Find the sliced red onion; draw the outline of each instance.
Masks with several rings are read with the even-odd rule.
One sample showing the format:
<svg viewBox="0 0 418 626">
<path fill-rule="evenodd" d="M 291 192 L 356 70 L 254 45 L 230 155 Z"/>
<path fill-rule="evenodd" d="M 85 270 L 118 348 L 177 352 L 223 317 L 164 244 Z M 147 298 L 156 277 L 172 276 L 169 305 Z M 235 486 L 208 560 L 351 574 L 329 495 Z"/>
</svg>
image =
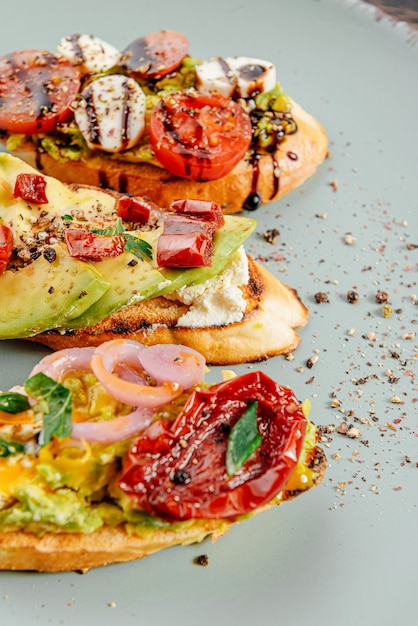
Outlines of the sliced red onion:
<svg viewBox="0 0 418 626">
<path fill-rule="evenodd" d="M 146 372 L 160 384 L 170 381 L 174 381 L 186 389 L 202 382 L 204 378 L 206 361 L 204 357 L 200 353 L 193 349 L 182 345 L 171 345 L 159 344 L 152 346 L 146 347 L 138 356 L 140 363 Z"/>
<path fill-rule="evenodd" d="M 134 435 L 148 426 L 153 416 L 153 411 L 148 409 L 139 408 L 125 416 L 119 416 L 113 419 L 98 422 L 86 421 L 88 422 L 73 423 L 72 438 L 79 440 L 82 439 L 89 441 L 104 443 L 114 443 Z"/>
<path fill-rule="evenodd" d="M 167 403 L 177 397 L 182 391 L 182 386 L 176 382 L 166 381 L 157 386 L 152 386 L 122 379 L 115 372 L 118 366 L 126 365 L 135 368 L 141 368 L 139 357 L 146 348 L 142 345 L 134 341 L 120 339 L 116 339 L 103 344 L 95 350 L 91 360 L 91 367 L 96 377 L 112 397 L 126 404 L 138 407 L 155 408 Z"/>
<path fill-rule="evenodd" d="M 91 371 L 91 359 L 95 349 L 94 347 L 84 347 L 80 348 L 71 348 L 58 351 L 47 355 L 31 370 L 30 377 L 37 373 L 41 372 L 58 382 L 62 379 L 63 375 L 72 371 Z"/>
</svg>

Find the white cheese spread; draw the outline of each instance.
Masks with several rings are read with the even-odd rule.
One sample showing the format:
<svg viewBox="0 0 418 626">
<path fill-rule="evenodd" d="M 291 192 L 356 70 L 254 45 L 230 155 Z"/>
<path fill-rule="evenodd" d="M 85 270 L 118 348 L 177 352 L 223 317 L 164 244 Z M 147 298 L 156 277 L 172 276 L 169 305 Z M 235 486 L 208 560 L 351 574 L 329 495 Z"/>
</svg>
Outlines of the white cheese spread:
<svg viewBox="0 0 418 626">
<path fill-rule="evenodd" d="M 243 296 L 240 286 L 247 284 L 249 279 L 248 259 L 243 246 L 231 258 L 223 271 L 216 276 L 202 283 L 183 287 L 171 294 L 170 298 L 176 299 L 189 306 L 188 311 L 178 319 L 177 326 L 186 326 L 192 328 L 212 326 L 223 326 L 240 321 L 243 317 L 246 306 L 246 301 Z"/>
</svg>

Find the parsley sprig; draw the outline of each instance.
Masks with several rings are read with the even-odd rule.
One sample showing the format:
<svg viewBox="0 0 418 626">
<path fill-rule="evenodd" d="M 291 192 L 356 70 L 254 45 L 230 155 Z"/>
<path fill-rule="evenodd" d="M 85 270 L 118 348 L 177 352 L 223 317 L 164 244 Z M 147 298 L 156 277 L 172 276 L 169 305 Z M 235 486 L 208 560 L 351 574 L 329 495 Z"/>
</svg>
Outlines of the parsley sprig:
<svg viewBox="0 0 418 626">
<path fill-rule="evenodd" d="M 152 259 L 152 246 L 146 241 L 124 231 L 123 223 L 121 218 L 118 218 L 114 228 L 92 230 L 92 232 L 96 234 L 112 236 L 113 235 L 122 235 L 125 239 L 126 242 L 124 247 L 125 251 L 129 252 L 138 258 L 143 261 L 145 257 Z"/>
</svg>

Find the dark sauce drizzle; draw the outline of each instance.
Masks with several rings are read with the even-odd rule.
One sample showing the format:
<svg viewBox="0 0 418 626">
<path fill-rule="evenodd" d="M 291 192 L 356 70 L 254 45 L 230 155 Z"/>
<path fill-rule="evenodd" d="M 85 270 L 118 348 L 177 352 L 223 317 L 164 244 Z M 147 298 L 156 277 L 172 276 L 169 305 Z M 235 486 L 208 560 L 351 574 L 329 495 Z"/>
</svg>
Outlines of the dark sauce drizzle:
<svg viewBox="0 0 418 626">
<path fill-rule="evenodd" d="M 51 101 L 50 95 L 57 90 L 50 80 L 46 80 L 46 72 L 44 68 L 48 69 L 57 65 L 57 59 L 50 53 L 46 51 L 42 53 L 42 64 L 37 65 L 38 69 L 38 76 L 36 81 L 33 80 L 33 68 L 31 68 L 31 79 L 28 78 L 28 71 L 15 65 L 13 53 L 5 56 L 5 62 L 9 63 L 11 75 L 14 75 L 18 81 L 25 85 L 25 88 L 36 103 L 34 108 L 35 112 L 35 119 L 38 120 L 38 128 L 42 129 L 42 118 L 48 113 L 54 110 L 54 105 Z"/>
<path fill-rule="evenodd" d="M 74 34 L 68 37 L 67 38 L 67 39 L 71 44 L 73 48 L 74 52 L 75 62 L 76 65 L 80 65 L 85 62 L 85 58 L 82 49 L 79 43 L 80 35 L 78 34 Z"/>
<path fill-rule="evenodd" d="M 190 176 L 191 172 L 191 168 L 187 161 L 192 158 L 190 150 L 191 145 L 190 142 L 179 136 L 172 124 L 170 116 L 167 112 L 167 108 L 162 100 L 160 104 L 163 107 L 163 113 L 162 120 L 166 133 L 174 138 L 177 144 L 176 151 L 182 155 L 186 163 L 185 167 L 187 176 Z M 202 174 L 210 163 L 210 161 L 205 156 L 206 149 L 200 146 L 199 155 L 195 152 L 193 155 L 195 159 L 198 155 L 200 165 Z M 193 145 L 199 144 L 202 138 L 203 128 L 196 120 L 195 133 L 196 142 Z M 193 109 L 188 109 L 188 114 L 193 115 Z M 200 175 L 197 180 L 201 180 Z M 183 146 L 185 150 L 181 150 Z"/>
<path fill-rule="evenodd" d="M 88 120 L 89 140 L 94 144 L 100 144 L 100 128 L 98 122 L 97 117 L 92 90 L 88 89 L 85 93 L 84 97 L 85 103 L 85 108 Z"/>
<path fill-rule="evenodd" d="M 278 194 L 280 187 L 280 168 L 276 156 L 278 148 L 287 134 L 293 134 L 297 129 L 296 123 L 289 113 L 283 112 L 268 112 L 273 114 L 268 120 L 274 128 L 274 133 L 269 137 L 270 141 L 269 145 L 261 149 L 260 144 L 261 139 L 256 132 L 258 122 L 267 113 L 258 109 L 254 109 L 250 114 L 253 128 L 253 136 L 250 148 L 251 152 L 250 164 L 253 170 L 252 180 L 250 193 L 244 203 L 243 208 L 250 211 L 254 211 L 260 207 L 263 201 L 258 189 L 259 185 L 260 170 L 259 163 L 262 152 L 270 154 L 272 162 L 272 173 L 273 177 L 272 190 L 269 200 L 271 200 Z M 293 160 L 297 160 L 297 154 L 288 152 L 287 156 Z"/>
</svg>

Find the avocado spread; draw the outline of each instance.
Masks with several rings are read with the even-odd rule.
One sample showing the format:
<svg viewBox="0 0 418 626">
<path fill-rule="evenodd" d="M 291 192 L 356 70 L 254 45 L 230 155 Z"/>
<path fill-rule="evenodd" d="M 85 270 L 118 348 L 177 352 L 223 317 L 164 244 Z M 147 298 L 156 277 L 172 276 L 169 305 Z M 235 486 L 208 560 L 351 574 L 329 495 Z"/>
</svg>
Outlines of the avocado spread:
<svg viewBox="0 0 418 626">
<path fill-rule="evenodd" d="M 135 507 L 131 499 L 118 488 L 118 477 L 123 461 L 134 438 L 130 438 L 110 444 L 77 441 L 69 437 L 63 438 L 54 437 L 43 447 L 36 443 L 38 439 L 35 433 L 31 441 L 26 438 L 22 445 L 15 446 L 15 454 L 2 455 L 0 450 L 0 531 L 21 529 L 41 535 L 47 532 L 74 532 L 89 533 L 103 526 L 113 527 L 124 523 L 127 531 L 133 533 L 149 532 L 156 528 L 204 524 L 202 520 L 187 520 L 174 524 L 149 514 Z M 130 410 L 130 408 L 115 402 L 99 384 L 93 374 L 69 374 L 62 383 L 72 393 L 73 420 L 93 420 L 110 419 L 116 415 Z M 309 421 L 300 458 L 286 486 L 288 491 L 310 488 L 315 483 L 315 472 L 309 465 L 309 455 L 316 443 L 316 428 Z M 160 408 L 155 418 L 175 419 L 184 403 L 186 396 L 181 396 L 176 400 Z M 309 408 L 305 403 L 302 408 L 307 415 Z M 5 426 L 0 424 L 0 437 Z M 280 502 L 280 495 L 275 501 Z"/>
</svg>

